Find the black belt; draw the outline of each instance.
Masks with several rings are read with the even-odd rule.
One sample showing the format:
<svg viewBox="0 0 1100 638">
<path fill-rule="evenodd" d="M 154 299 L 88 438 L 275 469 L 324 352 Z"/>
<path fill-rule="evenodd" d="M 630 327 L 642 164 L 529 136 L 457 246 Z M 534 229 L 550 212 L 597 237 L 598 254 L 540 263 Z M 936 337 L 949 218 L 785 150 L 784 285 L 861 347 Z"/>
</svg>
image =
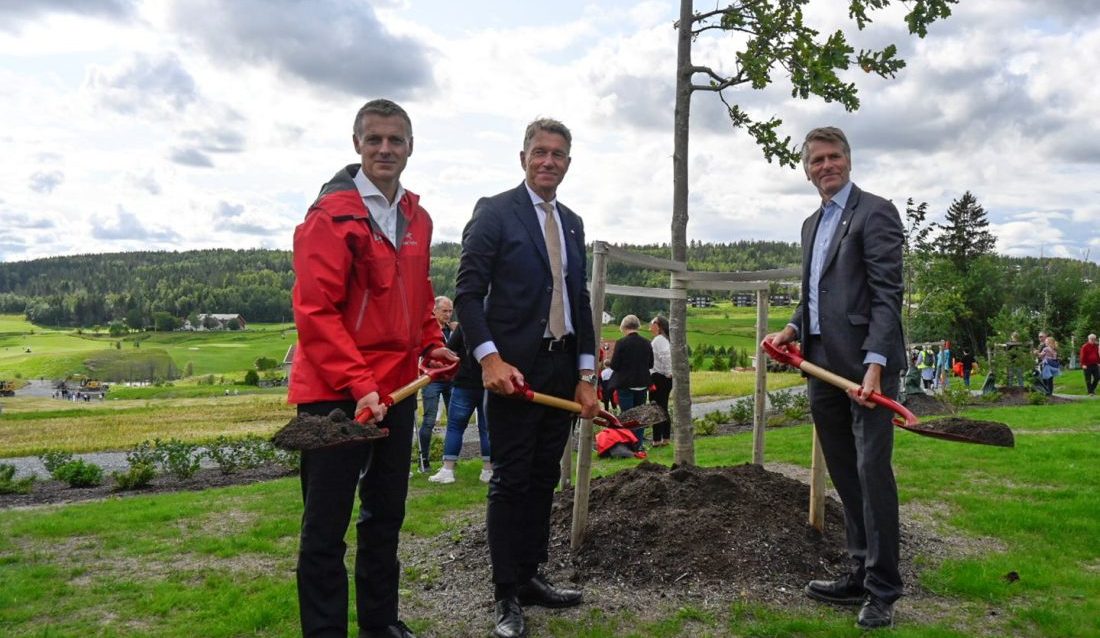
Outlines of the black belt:
<svg viewBox="0 0 1100 638">
<path fill-rule="evenodd" d="M 571 350 L 575 347 L 576 339 L 574 334 L 567 334 L 559 339 L 547 338 L 542 339 L 540 350 L 552 352 L 565 351 Z"/>
</svg>

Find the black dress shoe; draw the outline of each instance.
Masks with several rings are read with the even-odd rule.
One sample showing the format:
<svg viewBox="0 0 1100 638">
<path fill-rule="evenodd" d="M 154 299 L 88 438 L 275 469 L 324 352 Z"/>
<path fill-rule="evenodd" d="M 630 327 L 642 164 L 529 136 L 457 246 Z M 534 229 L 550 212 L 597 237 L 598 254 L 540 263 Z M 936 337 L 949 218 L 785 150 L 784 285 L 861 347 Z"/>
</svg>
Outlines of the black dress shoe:
<svg viewBox="0 0 1100 638">
<path fill-rule="evenodd" d="M 524 606 L 530 606 L 535 605 L 550 608 L 562 608 L 574 606 L 580 604 L 583 598 L 582 592 L 577 590 L 556 587 L 550 583 L 542 575 L 536 575 L 525 583 L 519 586 L 517 591 L 519 603 Z"/>
<path fill-rule="evenodd" d="M 889 627 L 893 626 L 893 603 L 889 603 L 877 597 L 872 594 L 868 594 L 859 613 L 857 624 L 860 628 L 871 629 Z"/>
<path fill-rule="evenodd" d="M 804 590 L 807 596 L 818 601 L 842 605 L 857 605 L 862 604 L 867 593 L 863 587 L 862 580 L 851 572 L 835 580 L 818 580 L 810 581 Z"/>
<path fill-rule="evenodd" d="M 403 622 L 399 621 L 395 624 L 376 628 L 361 629 L 358 635 L 361 638 L 417 638 Z"/>
<path fill-rule="evenodd" d="M 492 634 L 493 638 L 526 638 L 528 635 L 523 610 L 517 598 L 513 596 L 495 602 L 497 622 Z"/>
</svg>

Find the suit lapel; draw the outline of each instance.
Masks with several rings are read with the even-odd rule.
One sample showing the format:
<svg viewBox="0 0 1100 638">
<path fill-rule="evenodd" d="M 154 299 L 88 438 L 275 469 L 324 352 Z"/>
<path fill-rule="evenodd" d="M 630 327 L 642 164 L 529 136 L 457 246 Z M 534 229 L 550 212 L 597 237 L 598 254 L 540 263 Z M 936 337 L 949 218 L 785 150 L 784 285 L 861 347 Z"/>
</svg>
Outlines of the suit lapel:
<svg viewBox="0 0 1100 638">
<path fill-rule="evenodd" d="M 521 184 L 515 192 L 515 207 L 516 213 L 521 223 L 527 231 L 535 248 L 548 272 L 550 271 L 549 259 L 546 247 L 543 231 L 539 224 L 537 214 L 525 185 Z"/>
</svg>

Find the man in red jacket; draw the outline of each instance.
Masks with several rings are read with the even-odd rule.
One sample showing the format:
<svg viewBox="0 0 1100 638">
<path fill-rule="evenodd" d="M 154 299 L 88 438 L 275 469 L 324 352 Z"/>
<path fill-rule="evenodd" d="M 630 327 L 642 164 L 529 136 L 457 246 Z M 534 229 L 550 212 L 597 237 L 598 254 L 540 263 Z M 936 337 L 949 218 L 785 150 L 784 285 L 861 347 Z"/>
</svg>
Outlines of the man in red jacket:
<svg viewBox="0 0 1100 638">
<path fill-rule="evenodd" d="M 1083 371 L 1088 395 L 1095 395 L 1095 391 L 1100 377 L 1100 350 L 1098 350 L 1097 334 L 1089 334 L 1086 341 L 1082 346 L 1079 353 L 1079 358 Z"/>
<path fill-rule="evenodd" d="M 391 434 L 374 442 L 303 451 L 300 471 L 304 508 L 297 571 L 300 617 L 304 637 L 347 637 L 348 578 L 344 562 L 344 541 L 357 490 L 360 498 L 354 579 L 360 638 L 415 638 L 398 616 L 398 537 L 405 513 L 415 397 L 387 408 L 380 398 L 416 378 L 418 357 L 457 361 L 455 354 L 446 349 L 438 322 L 433 317 L 434 295 L 429 277 L 432 221 L 415 196 L 398 182 L 414 146 L 408 113 L 390 100 L 379 99 L 366 103 L 356 115 L 352 142 L 362 162 L 342 168 L 323 188 L 294 235 L 294 313 L 299 339 L 292 368 L 289 401 L 297 405 L 299 414 L 327 415 L 337 407 L 349 415 L 363 413 Z"/>
</svg>

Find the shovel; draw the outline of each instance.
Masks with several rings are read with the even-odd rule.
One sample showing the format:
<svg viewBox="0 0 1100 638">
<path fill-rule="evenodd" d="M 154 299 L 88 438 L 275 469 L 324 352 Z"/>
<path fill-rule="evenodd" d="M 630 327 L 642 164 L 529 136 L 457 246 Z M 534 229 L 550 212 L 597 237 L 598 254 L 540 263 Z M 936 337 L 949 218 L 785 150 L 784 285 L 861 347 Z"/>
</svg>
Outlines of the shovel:
<svg viewBox="0 0 1100 638">
<path fill-rule="evenodd" d="M 601 408 L 593 420 L 594 423 L 603 427 L 615 429 L 630 429 L 653 426 L 667 420 L 667 415 L 662 408 L 653 403 L 635 407 L 622 412 L 618 417 Z M 582 405 L 577 402 L 533 391 L 527 384 L 518 384 L 510 396 L 528 401 L 578 414 L 582 412 Z"/>
<path fill-rule="evenodd" d="M 335 410 L 327 416 L 307 415 L 298 415 L 275 434 L 272 440 L 277 448 L 289 450 L 310 450 L 331 447 L 351 443 L 372 441 L 389 435 L 389 430 L 367 422 L 370 416 L 369 411 L 363 410 L 356 414 L 355 420 L 350 420 L 342 410 Z M 382 397 L 381 403 L 388 407 L 412 395 L 432 382 L 451 378 L 457 369 L 459 361 L 437 367 L 429 367 L 422 362 L 419 369 L 421 374 L 413 381 Z"/>
<path fill-rule="evenodd" d="M 897 402 L 877 392 L 873 392 L 867 399 L 896 413 L 892 421 L 895 426 L 923 436 L 967 443 L 1004 446 L 1005 434 L 1002 430 L 1007 430 L 1007 440 L 1012 441 L 1011 431 L 1005 425 L 988 423 L 986 430 L 978 429 L 968 434 L 939 430 L 920 426 L 918 419 L 912 412 Z M 805 360 L 795 345 L 781 350 L 768 340 L 760 344 L 772 359 L 791 366 L 847 392 L 860 389 L 861 385 Z"/>
</svg>

